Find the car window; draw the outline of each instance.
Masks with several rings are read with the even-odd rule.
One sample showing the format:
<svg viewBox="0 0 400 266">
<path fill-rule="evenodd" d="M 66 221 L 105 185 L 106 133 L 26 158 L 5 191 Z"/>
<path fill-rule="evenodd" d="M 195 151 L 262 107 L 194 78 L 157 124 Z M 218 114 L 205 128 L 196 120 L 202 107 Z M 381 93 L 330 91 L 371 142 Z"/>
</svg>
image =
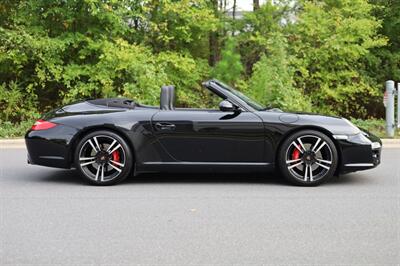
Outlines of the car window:
<svg viewBox="0 0 400 266">
<path fill-rule="evenodd" d="M 214 93 L 207 89 L 204 89 L 204 108 L 211 109 L 219 110 L 219 104 L 223 99 Z"/>
<path fill-rule="evenodd" d="M 245 95 L 241 92 L 220 81 L 216 80 L 213 81 L 218 84 L 221 87 L 238 97 L 243 101 L 256 110 L 261 111 L 261 110 L 265 110 L 265 107 L 264 107 L 259 103 Z"/>
<path fill-rule="evenodd" d="M 223 99 L 214 93 L 209 90 L 205 88 L 202 88 L 201 91 L 196 91 L 194 94 L 193 99 L 187 100 L 184 103 L 180 100 L 182 96 L 178 95 L 176 100 L 177 100 L 175 104 L 175 108 L 187 108 L 200 109 L 215 110 L 219 110 L 219 104 Z M 187 102 L 191 102 L 188 105 Z"/>
</svg>

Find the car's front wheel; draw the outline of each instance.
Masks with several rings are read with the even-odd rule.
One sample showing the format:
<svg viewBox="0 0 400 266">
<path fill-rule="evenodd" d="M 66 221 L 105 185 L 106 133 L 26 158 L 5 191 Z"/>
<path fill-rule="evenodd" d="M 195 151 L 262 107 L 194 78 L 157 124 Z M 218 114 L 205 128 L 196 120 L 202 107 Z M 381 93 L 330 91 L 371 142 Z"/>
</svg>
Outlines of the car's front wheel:
<svg viewBox="0 0 400 266">
<path fill-rule="evenodd" d="M 303 130 L 305 131 L 300 131 L 288 137 L 282 144 L 278 154 L 278 162 L 279 168 L 284 177 L 291 182 L 298 185 L 309 186 L 317 185 L 327 181 L 334 175 L 338 162 L 337 150 L 332 140 L 327 136 L 319 131 L 309 130 Z"/>
<path fill-rule="evenodd" d="M 118 135 L 113 132 L 105 130 L 101 130 L 90 133 L 80 140 L 75 151 L 74 160 L 77 169 L 84 178 L 92 184 L 99 185 L 111 185 L 119 182 L 125 179 L 130 173 L 133 162 L 132 154 L 126 141 Z"/>
</svg>

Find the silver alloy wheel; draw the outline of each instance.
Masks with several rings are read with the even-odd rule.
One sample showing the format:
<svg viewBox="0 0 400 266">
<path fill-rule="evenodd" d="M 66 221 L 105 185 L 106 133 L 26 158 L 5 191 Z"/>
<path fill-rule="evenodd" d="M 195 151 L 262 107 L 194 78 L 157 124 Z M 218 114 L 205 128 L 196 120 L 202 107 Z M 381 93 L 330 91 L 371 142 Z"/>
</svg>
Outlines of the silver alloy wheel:
<svg viewBox="0 0 400 266">
<path fill-rule="evenodd" d="M 290 173 L 297 179 L 304 182 L 314 182 L 323 178 L 330 170 L 333 162 L 333 156 L 332 151 L 328 143 L 319 137 L 312 135 L 305 135 L 297 138 L 290 144 L 286 152 L 286 166 Z"/>
<path fill-rule="evenodd" d="M 79 152 L 79 166 L 87 177 L 97 182 L 105 182 L 110 181 L 118 177 L 124 169 L 126 162 L 126 155 L 122 145 L 113 137 L 105 135 L 97 135 L 87 140 L 82 146 Z"/>
</svg>

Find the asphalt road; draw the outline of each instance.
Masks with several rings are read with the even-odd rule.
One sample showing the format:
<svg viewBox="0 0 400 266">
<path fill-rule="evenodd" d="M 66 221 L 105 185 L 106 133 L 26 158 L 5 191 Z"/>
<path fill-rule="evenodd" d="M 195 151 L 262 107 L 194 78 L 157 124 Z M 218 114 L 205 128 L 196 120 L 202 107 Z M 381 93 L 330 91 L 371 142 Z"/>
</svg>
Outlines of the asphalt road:
<svg viewBox="0 0 400 266">
<path fill-rule="evenodd" d="M 130 179 L 120 185 L 111 187 L 97 187 L 85 185 L 74 171 L 55 169 L 26 165 L 25 149 L 0 149 L 0 265 L 165 265 L 258 265 L 262 264 L 277 265 L 341 264 L 360 265 L 400 265 L 400 149 L 384 149 L 382 163 L 378 169 L 341 176 L 320 187 L 306 188 L 290 186 L 275 176 L 229 175 L 196 175 L 148 175 Z"/>
</svg>

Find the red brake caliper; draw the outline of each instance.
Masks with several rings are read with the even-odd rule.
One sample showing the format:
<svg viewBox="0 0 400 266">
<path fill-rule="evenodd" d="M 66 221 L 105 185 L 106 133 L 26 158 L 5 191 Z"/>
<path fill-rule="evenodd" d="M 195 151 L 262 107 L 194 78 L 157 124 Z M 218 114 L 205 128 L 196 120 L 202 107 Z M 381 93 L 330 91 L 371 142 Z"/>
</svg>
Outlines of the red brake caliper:
<svg viewBox="0 0 400 266">
<path fill-rule="evenodd" d="M 115 151 L 112 153 L 113 161 L 118 162 L 120 162 L 120 155 L 118 151 Z"/>
<path fill-rule="evenodd" d="M 296 160 L 299 159 L 300 155 L 300 152 L 296 147 L 293 151 L 292 156 L 292 160 Z"/>
</svg>

